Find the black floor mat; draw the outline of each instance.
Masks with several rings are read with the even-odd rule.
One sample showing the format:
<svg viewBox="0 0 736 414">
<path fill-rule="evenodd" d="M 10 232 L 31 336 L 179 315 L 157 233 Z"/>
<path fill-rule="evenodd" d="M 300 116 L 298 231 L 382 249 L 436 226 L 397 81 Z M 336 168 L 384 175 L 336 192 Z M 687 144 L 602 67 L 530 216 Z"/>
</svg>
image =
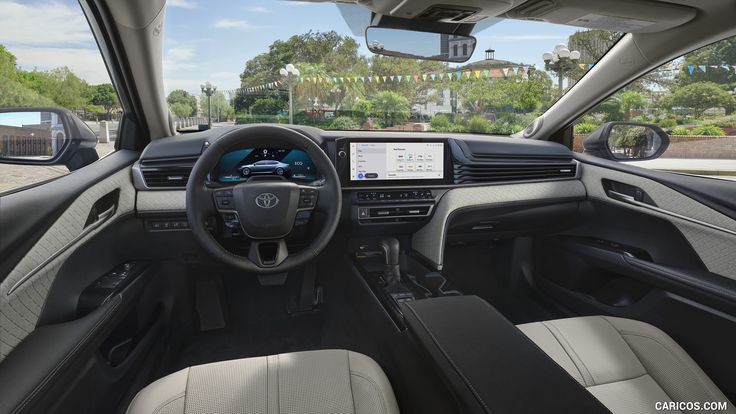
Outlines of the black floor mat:
<svg viewBox="0 0 736 414">
<path fill-rule="evenodd" d="M 531 289 L 525 280 L 517 280 L 513 284 L 511 278 L 511 262 L 513 246 L 511 241 L 495 241 L 453 245 L 446 247 L 442 274 L 465 294 L 478 296 L 486 300 L 514 324 L 562 318 L 568 315 L 549 301 L 542 297 Z"/>
<path fill-rule="evenodd" d="M 225 274 L 223 278 L 226 311 L 228 322 L 226 328 L 202 332 L 191 328 L 190 334 L 182 338 L 178 357 L 173 358 L 164 370 L 171 372 L 190 366 L 218 361 L 255 356 L 320 348 L 322 343 L 323 321 L 322 314 L 318 312 L 293 316 L 287 313 L 289 286 L 260 286 L 256 277 L 249 275 Z"/>
</svg>

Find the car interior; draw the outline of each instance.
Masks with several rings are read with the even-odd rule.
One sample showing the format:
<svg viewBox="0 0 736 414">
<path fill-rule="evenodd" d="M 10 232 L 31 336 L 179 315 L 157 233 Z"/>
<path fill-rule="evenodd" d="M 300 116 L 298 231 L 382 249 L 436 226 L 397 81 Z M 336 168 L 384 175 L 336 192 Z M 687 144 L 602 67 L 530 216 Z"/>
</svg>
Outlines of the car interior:
<svg viewBox="0 0 736 414">
<path fill-rule="evenodd" d="M 468 35 L 481 19 L 514 19 L 606 28 L 626 33 L 589 72 L 532 124 L 511 138 L 451 132 L 336 131 L 307 126 L 263 123 L 176 132 L 166 103 L 161 68 L 165 0 L 79 0 L 125 109 L 113 152 L 98 160 L 91 152 L 95 142 L 69 113 L 54 109 L 77 137 L 60 161 L 74 172 L 0 197 L 0 413 L 387 413 L 618 413 L 699 412 L 706 403 L 719 403 L 710 412 L 736 413 L 736 192 L 734 182 L 639 168 L 617 159 L 606 146 L 610 128 L 588 138 L 584 154 L 571 151 L 573 121 L 599 102 L 655 67 L 693 50 L 736 34 L 736 2 L 729 0 L 362 0 L 355 3 L 373 13 L 372 25 L 382 28 Z M 666 134 L 657 128 L 648 131 L 667 145 Z"/>
</svg>

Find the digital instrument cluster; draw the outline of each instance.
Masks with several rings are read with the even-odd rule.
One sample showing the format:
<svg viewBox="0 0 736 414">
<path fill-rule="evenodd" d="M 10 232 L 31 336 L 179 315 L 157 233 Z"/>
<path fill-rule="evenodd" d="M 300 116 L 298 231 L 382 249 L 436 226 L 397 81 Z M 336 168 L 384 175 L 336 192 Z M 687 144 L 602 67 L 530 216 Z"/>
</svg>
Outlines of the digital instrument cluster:
<svg viewBox="0 0 736 414">
<path fill-rule="evenodd" d="M 268 175 L 281 176 L 287 179 L 297 181 L 310 182 L 319 178 L 314 164 L 310 158 L 304 151 L 296 149 L 252 148 L 248 148 L 228 152 L 221 157 L 217 169 L 217 178 L 220 183 L 235 183 L 245 181 L 254 176 Z"/>
</svg>

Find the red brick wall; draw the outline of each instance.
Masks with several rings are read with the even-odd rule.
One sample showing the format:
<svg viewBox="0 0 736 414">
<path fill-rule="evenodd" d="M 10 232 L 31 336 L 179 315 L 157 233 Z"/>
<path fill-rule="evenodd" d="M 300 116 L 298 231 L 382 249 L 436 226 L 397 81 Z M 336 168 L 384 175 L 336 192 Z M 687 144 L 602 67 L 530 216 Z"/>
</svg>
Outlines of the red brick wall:
<svg viewBox="0 0 736 414">
<path fill-rule="evenodd" d="M 736 159 L 736 136 L 676 136 L 670 136 L 670 144 L 667 150 L 661 157 L 664 158 L 693 158 L 716 159 Z M 573 151 L 582 153 L 583 149 L 582 143 L 587 135 L 583 134 L 576 134 L 574 138 Z"/>
</svg>

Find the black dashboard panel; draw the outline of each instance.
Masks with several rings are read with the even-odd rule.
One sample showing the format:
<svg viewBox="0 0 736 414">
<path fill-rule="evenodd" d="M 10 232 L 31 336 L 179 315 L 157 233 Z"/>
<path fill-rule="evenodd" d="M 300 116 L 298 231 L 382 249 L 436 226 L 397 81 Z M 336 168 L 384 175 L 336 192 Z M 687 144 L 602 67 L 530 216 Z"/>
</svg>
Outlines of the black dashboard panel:
<svg viewBox="0 0 736 414">
<path fill-rule="evenodd" d="M 294 181 L 309 182 L 314 181 L 319 177 L 314 163 L 304 151 L 297 149 L 269 148 L 244 148 L 225 153 L 220 159 L 216 168 L 216 180 L 222 184 L 231 184 L 245 181 L 254 176 L 265 175 L 272 175 L 281 176 Z"/>
</svg>

